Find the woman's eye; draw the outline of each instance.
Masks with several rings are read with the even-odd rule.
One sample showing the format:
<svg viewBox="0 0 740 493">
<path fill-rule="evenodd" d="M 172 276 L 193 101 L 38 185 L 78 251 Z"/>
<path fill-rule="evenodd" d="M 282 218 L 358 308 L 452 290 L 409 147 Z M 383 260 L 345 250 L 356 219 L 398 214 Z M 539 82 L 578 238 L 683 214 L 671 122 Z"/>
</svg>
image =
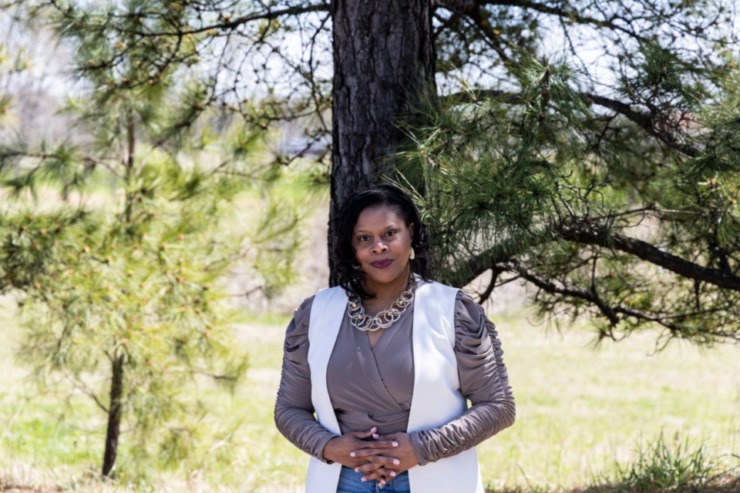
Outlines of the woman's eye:
<svg viewBox="0 0 740 493">
<path fill-rule="evenodd" d="M 386 236 L 391 237 L 396 235 L 397 233 L 397 231 L 395 230 L 389 230 L 386 234 Z"/>
<path fill-rule="evenodd" d="M 365 242 L 369 240 L 369 237 L 365 235 L 362 235 L 357 238 L 359 242 Z"/>
</svg>

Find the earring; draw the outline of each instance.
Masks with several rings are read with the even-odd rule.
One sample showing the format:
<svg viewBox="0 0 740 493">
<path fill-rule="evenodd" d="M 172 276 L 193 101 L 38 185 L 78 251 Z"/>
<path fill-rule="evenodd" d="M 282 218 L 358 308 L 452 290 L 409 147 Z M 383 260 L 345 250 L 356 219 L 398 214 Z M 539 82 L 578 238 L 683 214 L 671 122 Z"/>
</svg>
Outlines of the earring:
<svg viewBox="0 0 740 493">
<path fill-rule="evenodd" d="M 361 270 L 361 265 L 357 263 L 353 263 L 352 266 L 353 269 L 357 270 Z"/>
<path fill-rule="evenodd" d="M 415 252 L 412 246 L 410 253 L 410 258 L 409 256 L 410 260 L 416 259 L 415 258 Z"/>
</svg>

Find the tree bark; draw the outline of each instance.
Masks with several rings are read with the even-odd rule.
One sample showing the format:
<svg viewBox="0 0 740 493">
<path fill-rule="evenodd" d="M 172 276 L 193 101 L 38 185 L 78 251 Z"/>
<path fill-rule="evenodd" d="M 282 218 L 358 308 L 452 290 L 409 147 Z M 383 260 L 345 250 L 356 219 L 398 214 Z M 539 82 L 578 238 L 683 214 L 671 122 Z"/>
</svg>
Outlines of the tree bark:
<svg viewBox="0 0 740 493">
<path fill-rule="evenodd" d="M 110 393 L 110 403 L 108 409 L 108 421 L 106 434 L 102 473 L 103 477 L 112 477 L 117 454 L 118 443 L 122 413 L 122 405 L 124 362 L 123 356 L 117 356 L 112 362 L 112 369 Z"/>
<path fill-rule="evenodd" d="M 334 76 L 333 83 L 333 126 L 331 198 L 329 225 L 329 247 L 330 283 L 336 284 L 331 251 L 335 236 L 335 219 L 347 199 L 364 188 L 377 183 L 388 158 L 396 151 L 404 136 L 397 126 L 397 118 L 408 110 L 410 101 L 434 93 L 434 48 L 432 30 L 432 6 L 430 0 L 380 0 L 372 2 L 361 0 L 334 0 L 332 4 Z"/>
</svg>

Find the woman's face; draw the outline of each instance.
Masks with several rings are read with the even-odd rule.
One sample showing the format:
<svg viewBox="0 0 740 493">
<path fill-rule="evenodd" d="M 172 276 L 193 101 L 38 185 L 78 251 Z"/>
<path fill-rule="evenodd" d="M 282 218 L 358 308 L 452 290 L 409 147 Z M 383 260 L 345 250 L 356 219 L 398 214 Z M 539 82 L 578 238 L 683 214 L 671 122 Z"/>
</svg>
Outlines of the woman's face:
<svg viewBox="0 0 740 493">
<path fill-rule="evenodd" d="M 409 261 L 413 231 L 413 225 L 407 226 L 402 216 L 398 214 L 396 208 L 385 205 L 369 206 L 361 212 L 353 230 L 352 244 L 355 250 L 355 257 L 365 275 L 365 288 L 370 292 L 380 297 L 387 294 L 394 295 L 398 294 L 405 289 L 410 273 L 410 266 Z"/>
</svg>

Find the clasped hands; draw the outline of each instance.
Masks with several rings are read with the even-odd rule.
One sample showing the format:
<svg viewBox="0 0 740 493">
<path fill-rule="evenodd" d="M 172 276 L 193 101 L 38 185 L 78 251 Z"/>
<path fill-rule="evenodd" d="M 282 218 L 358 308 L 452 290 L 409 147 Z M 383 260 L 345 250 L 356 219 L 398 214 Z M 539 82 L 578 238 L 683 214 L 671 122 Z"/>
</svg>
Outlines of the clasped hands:
<svg viewBox="0 0 740 493">
<path fill-rule="evenodd" d="M 400 432 L 382 436 L 377 433 L 377 428 L 373 427 L 367 432 L 351 432 L 332 439 L 325 446 L 323 453 L 325 459 L 342 464 L 364 474 L 363 481 L 377 480 L 382 487 L 390 479 L 418 464 L 418 460 L 412 447 L 410 438 L 407 433 Z"/>
</svg>

